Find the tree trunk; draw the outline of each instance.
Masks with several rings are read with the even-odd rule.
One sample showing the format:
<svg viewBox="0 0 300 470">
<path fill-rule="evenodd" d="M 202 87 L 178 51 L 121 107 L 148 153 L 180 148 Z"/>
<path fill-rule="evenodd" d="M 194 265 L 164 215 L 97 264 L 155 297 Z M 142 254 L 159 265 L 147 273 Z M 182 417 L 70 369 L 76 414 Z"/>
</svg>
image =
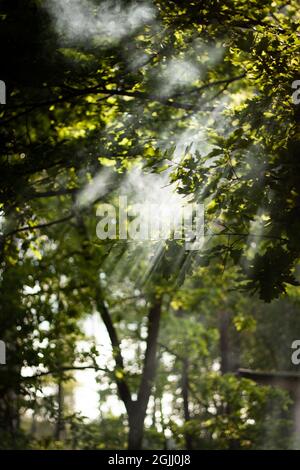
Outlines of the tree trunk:
<svg viewBox="0 0 300 470">
<path fill-rule="evenodd" d="M 133 410 L 129 413 L 128 418 L 129 425 L 128 442 L 128 450 L 140 450 L 142 447 L 143 436 L 144 430 L 144 423 L 146 412 L 144 413 L 142 409 L 139 405 L 138 402 L 134 402 L 133 406 Z"/>
<path fill-rule="evenodd" d="M 224 311 L 220 313 L 220 325 L 219 329 L 220 335 L 220 345 L 221 367 L 221 371 L 222 375 L 227 373 L 231 370 L 230 363 L 230 357 L 229 334 L 229 327 L 230 321 L 228 313 Z"/>
<path fill-rule="evenodd" d="M 161 313 L 161 299 L 156 299 L 149 311 L 148 318 L 148 329 L 147 344 L 142 375 L 137 400 L 132 402 L 131 409 L 128 415 L 129 423 L 128 448 L 129 449 L 141 450 L 144 430 L 144 422 L 146 415 L 147 408 L 155 376 L 157 363 L 157 342 L 158 338 Z"/>
<path fill-rule="evenodd" d="M 64 436 L 65 427 L 64 424 L 64 391 L 62 381 L 59 381 L 58 386 L 57 396 L 58 408 L 58 413 L 55 432 L 55 439 L 58 440 L 62 440 Z"/>
<path fill-rule="evenodd" d="M 182 393 L 184 413 L 184 420 L 186 425 L 188 425 L 191 419 L 189 407 L 189 380 L 188 375 L 189 363 L 187 358 L 185 358 L 182 363 Z M 187 450 L 192 450 L 193 447 L 192 442 L 192 437 L 188 429 L 186 429 L 184 435 L 185 441 L 185 445 Z"/>
<path fill-rule="evenodd" d="M 123 358 L 120 346 L 120 341 L 107 305 L 104 301 L 100 292 L 98 290 L 96 299 L 98 308 L 110 338 L 117 370 L 122 372 L 121 377 L 116 376 L 116 380 L 119 396 L 123 402 L 127 411 L 129 428 L 128 441 L 128 449 L 141 449 L 142 445 L 145 418 L 148 404 L 156 372 L 157 355 L 157 345 L 161 313 L 162 298 L 155 299 L 149 310 L 148 317 L 148 328 L 147 343 L 143 366 L 143 370 L 139 388 L 137 400 L 132 400 L 132 398 L 125 371 Z"/>
</svg>

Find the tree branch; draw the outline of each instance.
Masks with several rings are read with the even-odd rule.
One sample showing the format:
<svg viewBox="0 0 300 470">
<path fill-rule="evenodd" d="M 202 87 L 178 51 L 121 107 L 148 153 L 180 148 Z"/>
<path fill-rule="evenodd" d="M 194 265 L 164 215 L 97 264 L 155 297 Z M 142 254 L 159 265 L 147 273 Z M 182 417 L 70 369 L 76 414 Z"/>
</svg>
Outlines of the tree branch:
<svg viewBox="0 0 300 470">
<path fill-rule="evenodd" d="M 97 294 L 97 308 L 99 312 L 107 330 L 111 343 L 116 366 L 115 369 L 115 377 L 118 389 L 119 395 L 125 406 L 127 411 L 131 409 L 132 401 L 130 390 L 127 382 L 125 378 L 125 372 L 124 363 L 121 351 L 119 338 L 117 332 L 115 328 L 109 311 L 104 301 L 99 292 Z"/>
<path fill-rule="evenodd" d="M 75 214 L 71 214 L 67 216 L 47 223 L 43 223 L 31 226 L 25 226 L 6 233 L 2 235 L 2 238 L 6 238 L 14 235 L 24 231 L 29 231 L 38 229 L 42 228 L 46 228 L 57 224 L 63 223 L 73 218 Z"/>
</svg>

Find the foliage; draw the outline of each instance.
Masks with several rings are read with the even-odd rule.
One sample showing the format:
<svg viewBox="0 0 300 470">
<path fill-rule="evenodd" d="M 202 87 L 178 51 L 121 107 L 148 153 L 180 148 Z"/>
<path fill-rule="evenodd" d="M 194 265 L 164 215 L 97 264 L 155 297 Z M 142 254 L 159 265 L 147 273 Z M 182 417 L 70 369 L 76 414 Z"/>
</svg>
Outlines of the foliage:
<svg viewBox="0 0 300 470">
<path fill-rule="evenodd" d="M 275 388 L 263 387 L 238 376 L 238 368 L 296 372 L 290 361 L 290 345 L 298 328 L 299 274 L 299 106 L 292 101 L 293 82 L 299 78 L 299 10 L 297 0 L 247 0 L 184 2 L 180 0 L 155 0 L 146 4 L 122 0 L 112 3 L 106 1 L 4 0 L 0 6 L 0 39 L 7 52 L 0 79 L 7 84 L 7 104 L 0 107 L 0 226 L 1 339 L 7 343 L 7 365 L 0 365 L 0 444 L 2 448 L 56 448 L 96 449 L 136 446 L 150 448 L 289 448 L 293 439 L 292 422 L 295 397 Z M 201 251 L 187 251 L 182 240 L 139 244 L 117 238 L 101 240 L 96 236 L 96 209 L 100 203 L 116 203 L 121 190 L 136 190 L 142 203 L 163 185 L 178 195 L 205 206 L 205 245 Z M 78 371 L 94 370 L 100 393 L 100 419 L 85 420 L 73 404 Z M 86 323 L 95 315 L 105 329 L 93 337 L 86 332 Z M 119 400 L 120 413 L 108 408 L 111 400 Z"/>
</svg>

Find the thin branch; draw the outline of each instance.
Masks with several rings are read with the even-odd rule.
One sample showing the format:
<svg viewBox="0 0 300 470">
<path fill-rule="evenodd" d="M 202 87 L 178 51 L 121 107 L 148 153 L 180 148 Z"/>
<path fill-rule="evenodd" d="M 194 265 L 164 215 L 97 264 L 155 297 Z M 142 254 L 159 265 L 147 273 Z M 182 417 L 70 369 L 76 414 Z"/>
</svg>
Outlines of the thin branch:
<svg viewBox="0 0 300 470">
<path fill-rule="evenodd" d="M 61 97 L 29 105 L 29 108 L 28 108 L 16 115 L 0 122 L 4 124 L 30 113 L 36 109 L 41 107 L 54 105 L 59 103 L 71 101 L 71 100 L 82 96 L 86 96 L 92 94 L 103 94 L 108 96 L 106 97 L 117 96 L 123 96 L 154 101 L 160 102 L 161 104 L 179 109 L 190 110 L 194 110 L 194 105 L 186 103 L 181 103 L 173 101 L 173 97 L 169 98 L 163 98 L 154 94 L 145 92 L 124 90 L 125 89 L 110 90 L 97 86 L 93 87 L 88 87 L 84 89 L 76 89 L 68 87 L 72 92 L 71 94 Z M 229 84 L 234 81 L 244 78 L 246 74 L 244 73 L 239 76 L 208 83 L 192 91 L 193 92 L 200 92 L 207 88 L 220 84 Z M 181 96 L 180 94 L 176 94 L 175 97 Z M 24 105 L 20 105 L 17 107 L 21 107 Z"/>
<path fill-rule="evenodd" d="M 21 232 L 28 231 L 36 230 L 41 228 L 45 228 L 68 221 L 74 217 L 74 214 L 71 214 L 67 216 L 47 223 L 41 223 L 36 225 L 30 226 L 30 225 L 22 227 L 6 233 L 2 235 L 2 238 L 6 238 L 12 236 Z"/>
</svg>

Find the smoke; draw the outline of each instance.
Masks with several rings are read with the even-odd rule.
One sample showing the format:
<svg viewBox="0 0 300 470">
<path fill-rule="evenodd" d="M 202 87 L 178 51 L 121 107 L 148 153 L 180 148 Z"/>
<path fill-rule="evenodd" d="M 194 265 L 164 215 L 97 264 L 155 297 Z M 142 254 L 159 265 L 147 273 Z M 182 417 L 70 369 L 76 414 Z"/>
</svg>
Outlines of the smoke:
<svg viewBox="0 0 300 470">
<path fill-rule="evenodd" d="M 109 190 L 111 184 L 113 183 L 114 175 L 111 169 L 105 168 L 95 176 L 95 178 L 86 185 L 79 193 L 76 200 L 76 206 L 80 208 L 86 207 L 94 203 L 98 199 L 104 196 Z"/>
<path fill-rule="evenodd" d="M 59 33 L 71 41 L 84 41 L 92 38 L 96 38 L 108 43 L 115 42 L 130 34 L 147 23 L 152 22 L 155 17 L 155 10 L 151 4 L 134 2 L 126 6 L 120 1 L 102 1 L 97 5 L 90 0 L 48 0 L 47 5 L 48 10 L 54 19 L 56 28 Z"/>
<path fill-rule="evenodd" d="M 195 81 L 201 78 L 200 72 L 201 73 L 200 69 L 191 61 L 183 59 L 173 58 L 168 63 L 166 68 L 162 72 L 161 77 L 161 85 L 159 90 L 159 94 L 163 96 L 168 96 L 178 89 L 187 86 L 192 85 Z"/>
</svg>

